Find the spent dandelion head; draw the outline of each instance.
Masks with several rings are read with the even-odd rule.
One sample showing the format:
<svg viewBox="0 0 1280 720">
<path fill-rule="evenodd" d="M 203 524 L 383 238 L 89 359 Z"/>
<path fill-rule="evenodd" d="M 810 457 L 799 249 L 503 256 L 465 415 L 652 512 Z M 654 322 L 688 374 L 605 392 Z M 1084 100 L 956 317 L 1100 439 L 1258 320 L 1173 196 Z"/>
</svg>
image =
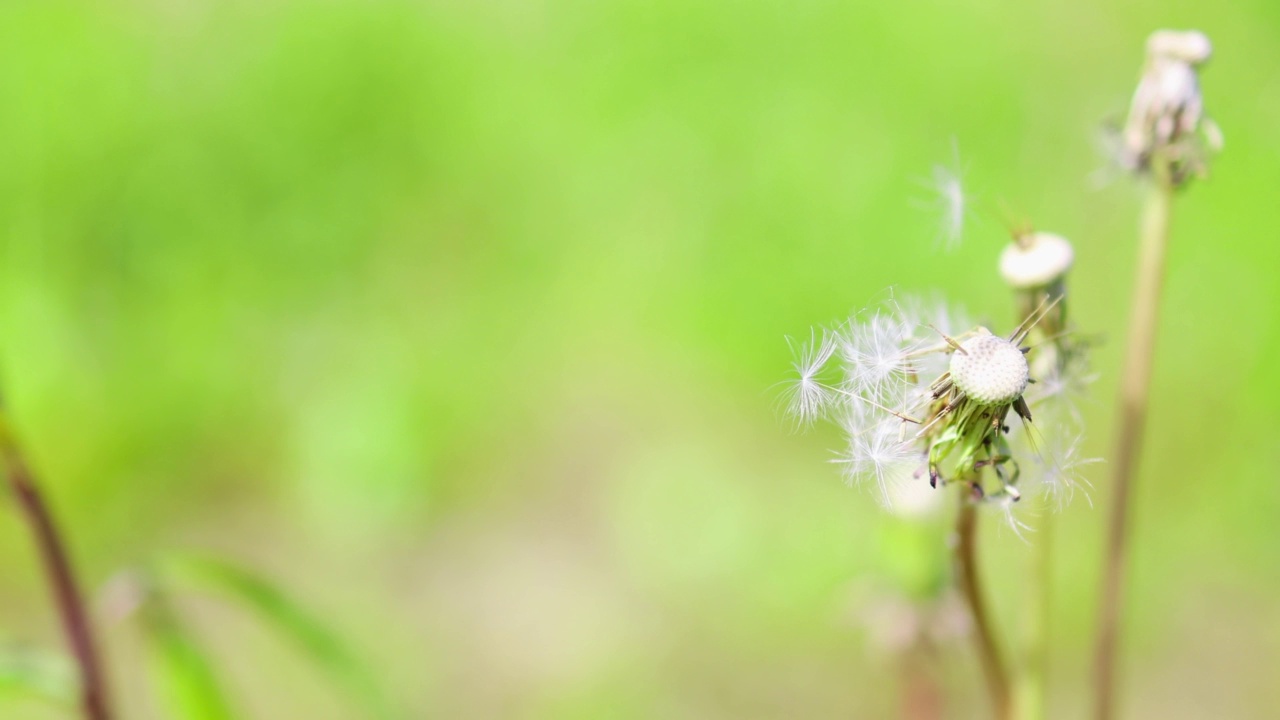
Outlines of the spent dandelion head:
<svg viewBox="0 0 1280 720">
<path fill-rule="evenodd" d="M 1047 287 L 1061 280 L 1072 267 L 1074 260 L 1074 251 L 1070 243 L 1060 235 L 1044 232 L 1020 232 L 1015 235 L 1012 242 L 1005 247 L 1000 256 L 999 265 L 1000 274 L 1011 287 L 1022 290 Z"/>
<path fill-rule="evenodd" d="M 1066 277 L 1074 262 L 1074 250 L 1068 239 L 1056 234 L 1027 229 L 1015 231 L 999 257 L 999 272 L 1003 279 L 1015 292 L 1019 316 L 1025 317 L 1042 304 L 1051 301 L 1056 302 L 1055 310 L 1041 319 L 1037 327 L 1052 335 L 1064 330 L 1066 318 Z"/>
<path fill-rule="evenodd" d="M 1132 171 L 1142 173 L 1154 172 L 1166 177 L 1171 184 L 1178 185 L 1193 176 L 1206 174 L 1209 156 L 1221 148 L 1222 136 L 1216 124 L 1205 114 L 1199 79 L 1199 69 L 1211 56 L 1212 48 L 1208 38 L 1199 31 L 1158 30 L 1148 38 L 1143 72 L 1133 96 L 1121 137 L 1121 165 Z"/>
<path fill-rule="evenodd" d="M 789 408 L 804 423 L 821 416 L 836 422 L 846 435 L 846 448 L 836 459 L 850 483 L 873 482 L 885 504 L 892 506 L 902 484 L 916 483 L 935 488 L 953 481 L 963 483 L 977 497 L 1017 501 L 1018 468 L 1005 437 L 1009 432 L 1008 417 L 1011 412 L 1029 424 L 1032 414 L 1023 396 L 1032 381 L 1025 342 L 1031 330 L 1055 304 L 1047 302 L 1006 337 L 979 326 L 957 334 L 939 329 L 959 327 L 959 316 L 946 307 L 909 298 L 859 313 L 835 331 L 823 331 L 822 338 L 838 337 L 840 353 L 808 351 L 796 365 L 802 381 L 794 387 Z M 841 367 L 810 372 L 812 359 L 825 357 Z M 995 484 L 982 480 L 987 467 L 995 477 Z"/>
</svg>

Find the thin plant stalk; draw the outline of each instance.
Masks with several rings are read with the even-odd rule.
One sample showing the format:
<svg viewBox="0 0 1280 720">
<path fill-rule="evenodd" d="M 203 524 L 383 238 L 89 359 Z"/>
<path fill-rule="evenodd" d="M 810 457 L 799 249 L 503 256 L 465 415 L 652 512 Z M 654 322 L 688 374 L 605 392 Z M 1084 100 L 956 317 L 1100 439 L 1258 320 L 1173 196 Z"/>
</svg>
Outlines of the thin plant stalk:
<svg viewBox="0 0 1280 720">
<path fill-rule="evenodd" d="M 63 630 L 80 675 L 81 706 L 85 720 L 109 720 L 111 716 L 108 705 L 104 673 L 95 644 L 90 619 L 67 552 L 48 507 L 38 490 L 37 483 L 10 430 L 6 412 L 0 407 L 0 455 L 7 478 L 20 508 L 31 528 L 58 609 Z"/>
<path fill-rule="evenodd" d="M 997 720 L 1011 720 L 1013 708 L 1010 683 L 1007 669 L 992 626 L 977 567 L 977 511 L 974 503 L 962 494 L 960 507 L 957 517 L 957 541 L 955 549 L 959 588 L 970 612 L 976 645 L 994 715 Z"/>
<path fill-rule="evenodd" d="M 1054 533 L 1054 515 L 1046 512 L 1038 521 L 1035 536 L 1037 543 L 1031 555 L 1028 590 L 1023 626 L 1023 644 L 1015 690 L 1016 715 L 1021 720 L 1043 720 L 1047 714 L 1048 676 L 1048 661 L 1051 645 L 1049 636 L 1053 601 Z M 1059 340 L 1067 332 L 1066 317 L 1066 286 L 1064 278 L 1060 277 L 1041 291 L 1019 292 L 1020 318 L 1028 317 L 1041 305 L 1048 302 L 1058 303 L 1054 312 L 1046 315 L 1037 326 L 1042 342 L 1053 342 L 1056 363 L 1062 368 L 1064 351 Z"/>
<path fill-rule="evenodd" d="M 1124 369 L 1121 377 L 1111 470 L 1112 503 L 1108 520 L 1094 662 L 1095 719 L 1110 720 L 1114 717 L 1116 701 L 1117 651 L 1122 612 L 1124 583 L 1128 561 L 1129 509 L 1145 425 L 1164 272 L 1174 186 L 1167 172 L 1156 172 L 1146 202 L 1141 227 L 1141 241 Z"/>
<path fill-rule="evenodd" d="M 1049 634 L 1053 593 L 1053 543 L 1054 523 L 1051 513 L 1041 518 L 1036 530 L 1037 545 L 1032 556 L 1032 574 L 1034 578 L 1029 594 L 1025 630 L 1025 652 L 1018 678 L 1017 689 L 1017 717 L 1021 720 L 1043 720 L 1046 716 L 1048 681 L 1048 658 L 1051 645 Z"/>
</svg>

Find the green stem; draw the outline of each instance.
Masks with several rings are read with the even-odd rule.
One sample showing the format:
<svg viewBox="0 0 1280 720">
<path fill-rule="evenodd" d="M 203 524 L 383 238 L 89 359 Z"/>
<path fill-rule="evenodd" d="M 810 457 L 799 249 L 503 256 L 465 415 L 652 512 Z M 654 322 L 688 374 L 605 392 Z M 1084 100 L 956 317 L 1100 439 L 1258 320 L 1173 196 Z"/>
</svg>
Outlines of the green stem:
<svg viewBox="0 0 1280 720">
<path fill-rule="evenodd" d="M 1046 514 L 1040 521 L 1034 537 L 1040 542 L 1033 552 L 1032 560 L 1034 581 L 1030 586 L 1026 617 L 1025 634 L 1026 641 L 1025 654 L 1019 673 L 1016 694 L 1017 717 L 1021 720 L 1043 720 L 1046 716 L 1048 673 L 1048 657 L 1051 644 L 1049 634 L 1053 593 L 1053 545 L 1054 523 L 1052 514 Z"/>
<path fill-rule="evenodd" d="M 977 513 L 975 503 L 961 493 L 961 503 L 957 518 L 955 557 L 958 570 L 958 582 L 961 593 L 970 611 L 976 646 L 991 702 L 994 716 L 998 720 L 1011 720 L 1013 707 L 1008 674 L 990 619 L 977 567 L 977 535 L 976 531 Z"/>
<path fill-rule="evenodd" d="M 1116 701 L 1117 650 L 1123 602 L 1124 579 L 1128 560 L 1128 527 L 1129 509 L 1145 423 L 1168 241 L 1171 209 L 1174 187 L 1167 174 L 1158 174 L 1147 199 L 1141 227 L 1141 242 L 1124 369 L 1120 384 L 1113 454 L 1111 458 L 1111 485 L 1113 494 L 1107 531 L 1094 662 L 1095 719 L 1110 720 L 1114 717 Z"/>
</svg>

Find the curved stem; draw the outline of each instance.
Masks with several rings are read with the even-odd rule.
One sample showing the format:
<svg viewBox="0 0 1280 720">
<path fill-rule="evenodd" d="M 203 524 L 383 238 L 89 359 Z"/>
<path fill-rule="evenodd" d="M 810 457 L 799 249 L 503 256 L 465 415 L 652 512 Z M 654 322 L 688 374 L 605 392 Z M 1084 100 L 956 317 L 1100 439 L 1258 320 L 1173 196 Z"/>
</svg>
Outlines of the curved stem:
<svg viewBox="0 0 1280 720">
<path fill-rule="evenodd" d="M 1169 231 L 1170 215 L 1174 188 L 1169 178 L 1157 175 L 1155 185 L 1148 196 L 1142 222 L 1140 252 L 1124 368 L 1121 379 L 1112 463 L 1112 503 L 1108 522 L 1095 651 L 1095 719 L 1110 720 L 1114 717 L 1116 698 L 1116 660 L 1128 550 L 1128 529 L 1129 507 L 1145 423 Z"/>
<path fill-rule="evenodd" d="M 0 454 L 6 475 L 20 507 L 31 527 L 49 583 L 58 606 L 64 633 L 79 670 L 81 682 L 81 706 L 86 720 L 109 720 L 110 715 L 106 699 L 104 676 L 93 639 L 91 624 L 66 551 L 50 512 L 39 492 L 34 478 L 9 430 L 5 411 L 0 408 Z"/>
<path fill-rule="evenodd" d="M 990 620 L 977 569 L 976 548 L 977 537 L 976 532 L 977 513 L 975 504 L 962 494 L 960 507 L 957 517 L 957 542 L 955 550 L 959 588 L 970 611 L 976 644 L 994 714 L 998 720 L 1009 720 L 1012 716 L 1012 701 L 1007 671 Z"/>
</svg>

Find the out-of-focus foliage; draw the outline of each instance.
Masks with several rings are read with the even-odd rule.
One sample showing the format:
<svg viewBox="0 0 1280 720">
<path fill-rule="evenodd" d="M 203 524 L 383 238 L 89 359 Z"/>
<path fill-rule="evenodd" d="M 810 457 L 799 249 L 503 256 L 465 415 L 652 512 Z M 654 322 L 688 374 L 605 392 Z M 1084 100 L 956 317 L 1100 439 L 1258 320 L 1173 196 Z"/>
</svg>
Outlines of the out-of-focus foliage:
<svg viewBox="0 0 1280 720">
<path fill-rule="evenodd" d="M 997 327 L 1010 325 L 1013 302 L 994 271 L 1006 216 L 1072 237 L 1078 251 L 1070 309 L 1077 324 L 1113 339 L 1099 350 L 1088 456 L 1104 455 L 1132 268 L 1138 194 L 1124 177 L 1095 189 L 1101 121 L 1122 117 L 1152 28 L 1197 26 L 1213 39 L 1217 55 L 1204 72 L 1205 107 L 1226 132 L 1226 151 L 1178 203 L 1138 512 L 1126 675 L 1135 716 L 1265 718 L 1275 706 L 1274 669 L 1280 661 L 1280 547 L 1273 419 L 1280 396 L 1275 190 L 1280 164 L 1280 6 L 1265 2 L 884 3 L 743 1 L 143 0 L 13 0 L 0 4 L 0 383 L 91 587 L 163 551 L 210 551 L 260 569 L 345 638 L 413 717 L 885 717 L 897 668 L 867 643 L 861 601 L 889 569 L 928 585 L 932 569 L 902 564 L 871 493 L 845 488 L 826 459 L 833 437 L 790 434 L 774 413 L 773 389 L 789 367 L 785 337 L 843 316 L 893 287 L 940 291 Z M 233 607 L 203 602 L 181 616 L 240 717 L 350 719 L 340 688 L 297 657 L 297 648 Z M 1050 704 L 1062 718 L 1081 715 L 1101 511 L 1078 499 L 1058 524 L 1059 572 Z M 55 650 L 60 641 L 24 528 L 12 514 L 0 524 L 0 638 Z M 103 622 L 122 717 L 167 718 L 150 700 L 145 646 L 130 622 Z M 953 138 L 976 205 L 961 248 L 940 254 L 928 186 L 933 166 L 950 163 Z M 999 618 L 1015 624 L 1030 546 L 992 527 L 983 544 Z M 948 694 L 962 717 L 981 702 L 971 655 L 948 650 Z M 1091 474 L 1095 506 L 1107 496 L 1102 465 Z M 19 717 L 58 718 L 67 714 L 32 703 Z"/>
<path fill-rule="evenodd" d="M 73 672 L 63 658 L 53 654 L 26 650 L 6 649 L 0 655 L 0 702 L 12 703 L 21 700 L 42 701 L 67 710 L 74 707 L 75 697 Z"/>
<path fill-rule="evenodd" d="M 189 584 L 240 603 L 259 615 L 262 621 L 293 640 L 309 659 L 317 663 L 335 685 L 345 686 L 371 719 L 390 720 L 399 716 L 385 699 L 376 679 L 335 634 L 296 602 L 266 580 L 227 562 L 210 558 L 175 556 L 163 562 L 163 574 L 178 585 Z"/>
<path fill-rule="evenodd" d="M 166 598 L 155 597 L 151 599 L 145 618 L 147 638 L 151 648 L 149 680 L 154 684 L 163 716 L 180 720 L 230 720 L 236 716 L 231 709 L 231 703 L 219 683 L 213 661 L 203 650 L 199 641 L 171 609 Z"/>
</svg>

